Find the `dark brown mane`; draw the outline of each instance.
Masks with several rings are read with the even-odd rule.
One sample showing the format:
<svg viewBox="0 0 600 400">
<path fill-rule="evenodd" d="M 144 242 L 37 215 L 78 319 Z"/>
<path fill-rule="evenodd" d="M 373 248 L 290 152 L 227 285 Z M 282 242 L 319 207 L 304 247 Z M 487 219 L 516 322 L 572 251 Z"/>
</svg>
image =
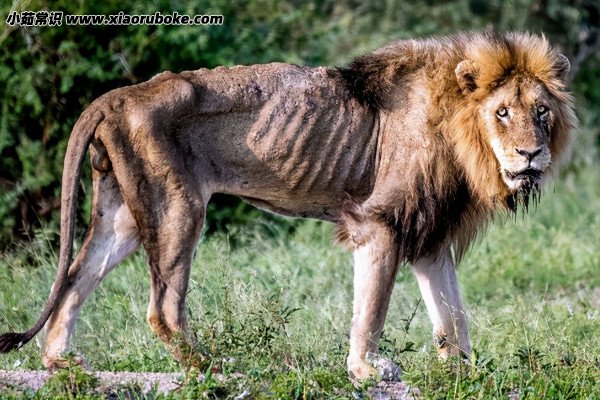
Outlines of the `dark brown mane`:
<svg viewBox="0 0 600 400">
<path fill-rule="evenodd" d="M 351 95 L 357 99 L 360 103 L 374 110 L 383 110 L 390 109 L 393 102 L 394 89 L 401 78 L 420 67 L 424 58 L 428 56 L 422 49 L 419 42 L 409 41 L 398 41 L 372 53 L 358 57 L 352 61 L 348 67 L 341 67 L 335 68 L 345 83 Z"/>
</svg>

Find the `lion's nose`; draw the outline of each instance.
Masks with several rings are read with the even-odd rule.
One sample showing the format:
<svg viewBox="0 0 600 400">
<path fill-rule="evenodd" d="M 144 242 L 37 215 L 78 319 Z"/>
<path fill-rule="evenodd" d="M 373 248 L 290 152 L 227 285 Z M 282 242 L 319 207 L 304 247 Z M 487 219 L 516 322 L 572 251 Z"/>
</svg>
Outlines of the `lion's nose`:
<svg viewBox="0 0 600 400">
<path fill-rule="evenodd" d="M 543 148 L 539 147 L 536 149 L 531 151 L 517 148 L 515 148 L 515 150 L 518 154 L 523 156 L 527 158 L 530 163 L 537 155 L 541 153 L 542 149 Z"/>
</svg>

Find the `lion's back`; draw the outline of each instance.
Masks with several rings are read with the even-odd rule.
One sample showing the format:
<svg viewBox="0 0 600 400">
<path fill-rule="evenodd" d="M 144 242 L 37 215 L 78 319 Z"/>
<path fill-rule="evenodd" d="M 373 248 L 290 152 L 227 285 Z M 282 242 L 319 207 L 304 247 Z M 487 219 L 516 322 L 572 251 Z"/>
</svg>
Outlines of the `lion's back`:
<svg viewBox="0 0 600 400">
<path fill-rule="evenodd" d="M 255 110 L 282 92 L 286 92 L 292 97 L 302 93 L 311 93 L 316 96 L 321 96 L 326 93 L 333 97 L 349 97 L 343 87 L 335 84 L 331 78 L 329 70 L 322 67 L 314 68 L 282 63 L 271 63 L 245 66 L 219 67 L 212 69 L 201 69 L 193 71 L 185 71 L 178 74 L 193 84 L 197 91 L 199 105 L 198 112 L 212 113 L 233 112 L 247 112 Z"/>
</svg>

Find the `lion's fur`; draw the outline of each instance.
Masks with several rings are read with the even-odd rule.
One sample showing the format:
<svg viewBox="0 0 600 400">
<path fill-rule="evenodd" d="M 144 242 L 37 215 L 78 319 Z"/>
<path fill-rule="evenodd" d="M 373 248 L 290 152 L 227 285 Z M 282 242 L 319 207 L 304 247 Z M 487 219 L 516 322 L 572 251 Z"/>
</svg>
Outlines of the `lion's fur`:
<svg viewBox="0 0 600 400">
<path fill-rule="evenodd" d="M 534 145 L 545 144 L 545 175 L 552 174 L 567 155 L 572 130 L 577 124 L 571 96 L 564 90 L 569 63 L 540 36 L 519 33 L 499 34 L 486 32 L 461 34 L 442 38 L 399 41 L 353 61 L 347 68 L 312 68 L 283 64 L 256 65 L 161 74 L 147 82 L 111 91 L 94 102 L 76 124 L 68 147 L 63 182 L 61 261 L 54 291 L 36 325 L 26 333 L 0 335 L 0 351 L 9 351 L 25 343 L 39 331 L 51 313 L 45 365 L 59 365 L 60 353 L 65 350 L 80 305 L 108 271 L 141 243 L 147 251 L 153 286 L 147 318 L 158 335 L 168 343 L 176 332 L 186 330 L 184 304 L 191 261 L 201 233 L 207 203 L 213 193 L 235 194 L 262 208 L 287 215 L 316 218 L 336 222 L 336 238 L 355 250 L 355 260 L 365 279 L 357 277 L 349 369 L 356 377 L 365 376 L 365 351 L 376 348 L 398 262 L 412 261 L 431 315 L 435 315 L 437 337 L 469 354 L 469 344 L 452 339 L 454 329 L 448 309 L 463 311 L 449 250 L 452 245 L 458 258 L 496 210 L 514 209 L 517 199 L 526 202 L 533 184 L 520 192 L 507 186 L 489 129 L 489 110 L 480 110 L 484 101 L 509 90 L 534 87 L 552 111 L 550 138 L 540 136 L 549 125 L 517 107 L 520 133 L 510 138 L 509 146 L 540 152 Z M 94 170 L 94 199 L 90 230 L 81 251 L 69 271 L 76 189 L 83 157 L 89 146 Z M 456 337 L 468 342 L 464 313 Z M 439 304 L 439 296 L 450 295 L 447 310 Z M 102 264 L 101 272 L 95 271 L 95 262 Z M 520 183 L 538 179 L 524 176 Z M 444 277 L 431 275 L 443 270 Z"/>
</svg>

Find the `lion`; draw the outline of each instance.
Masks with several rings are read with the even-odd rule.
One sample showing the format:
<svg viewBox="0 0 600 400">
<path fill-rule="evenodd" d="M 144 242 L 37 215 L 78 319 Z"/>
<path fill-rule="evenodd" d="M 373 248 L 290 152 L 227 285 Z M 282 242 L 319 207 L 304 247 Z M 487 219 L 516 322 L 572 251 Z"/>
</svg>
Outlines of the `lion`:
<svg viewBox="0 0 600 400">
<path fill-rule="evenodd" d="M 73 129 L 65 155 L 62 181 L 60 258 L 57 275 L 48 300 L 36 324 L 25 332 L 0 335 L 0 351 L 6 352 L 24 345 L 45 326 L 47 334 L 42 360 L 47 368 L 64 367 L 67 348 L 81 305 L 103 278 L 122 260 L 141 246 L 146 250 L 151 278 L 151 290 L 147 316 L 150 326 L 182 362 L 195 363 L 194 339 L 186 323 L 185 301 L 191 263 L 202 232 L 207 203 L 214 192 L 235 195 L 256 206 L 283 215 L 335 222 L 337 239 L 354 251 L 354 300 L 347 368 L 354 383 L 378 374 L 367 360 L 370 352 L 376 354 L 398 267 L 410 263 L 433 325 L 433 340 L 440 356 L 469 356 L 471 350 L 465 313 L 454 266 L 494 214 L 514 212 L 538 197 L 542 183 L 552 177 L 567 157 L 573 131 L 577 124 L 572 96 L 566 91 L 570 63 L 542 37 L 527 33 L 471 32 L 436 38 L 397 41 L 351 62 L 346 68 L 306 67 L 281 63 L 161 73 L 145 83 L 116 89 L 95 100 L 82 114 Z M 71 264 L 78 182 L 88 147 L 93 170 L 93 202 L 90 225 L 79 254 Z"/>
</svg>

